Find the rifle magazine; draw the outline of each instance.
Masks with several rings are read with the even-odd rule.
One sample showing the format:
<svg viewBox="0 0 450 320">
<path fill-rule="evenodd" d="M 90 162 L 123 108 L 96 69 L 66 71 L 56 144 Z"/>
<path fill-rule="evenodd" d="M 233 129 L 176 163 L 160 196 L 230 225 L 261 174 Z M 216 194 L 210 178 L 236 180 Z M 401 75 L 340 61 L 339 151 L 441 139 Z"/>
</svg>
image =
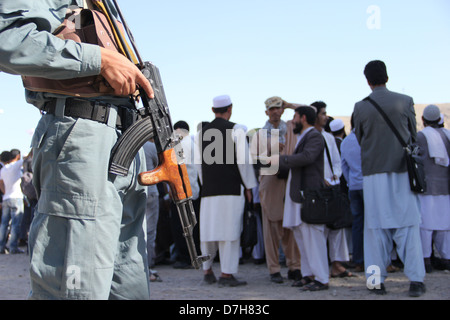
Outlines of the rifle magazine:
<svg viewBox="0 0 450 320">
<path fill-rule="evenodd" d="M 126 176 L 127 175 L 132 162 L 142 146 L 154 136 L 154 128 L 150 117 L 141 119 L 128 128 L 116 143 L 111 152 L 111 160 L 109 172 L 116 175 Z"/>
</svg>

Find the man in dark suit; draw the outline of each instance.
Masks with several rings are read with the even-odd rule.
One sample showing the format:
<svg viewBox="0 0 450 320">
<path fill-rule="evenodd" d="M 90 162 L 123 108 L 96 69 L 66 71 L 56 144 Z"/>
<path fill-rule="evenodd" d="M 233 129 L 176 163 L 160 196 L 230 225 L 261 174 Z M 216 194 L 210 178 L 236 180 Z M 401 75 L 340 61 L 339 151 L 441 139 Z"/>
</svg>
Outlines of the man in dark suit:
<svg viewBox="0 0 450 320">
<path fill-rule="evenodd" d="M 295 131 L 300 134 L 293 155 L 272 156 L 272 160 L 279 161 L 280 168 L 284 167 L 290 169 L 287 185 L 284 212 L 283 226 L 292 229 L 301 255 L 301 271 L 303 278 L 292 285 L 301 288 L 306 291 L 315 291 L 328 289 L 329 272 L 328 267 L 327 244 L 327 228 L 323 225 L 313 225 L 302 222 L 300 216 L 302 196 L 301 190 L 320 188 L 324 186 L 324 140 L 320 132 L 314 126 L 317 111 L 312 107 L 306 106 L 297 108 L 294 117 Z"/>
<path fill-rule="evenodd" d="M 323 138 L 319 132 L 313 128 L 314 124 L 311 124 L 308 120 L 312 120 L 313 116 L 311 112 L 316 110 L 312 107 L 298 107 L 294 117 L 295 130 L 304 138 L 299 140 L 292 155 L 285 155 L 281 156 L 279 161 L 280 167 L 286 167 L 291 170 L 292 178 L 290 184 L 290 196 L 293 201 L 299 203 L 301 202 L 301 195 L 298 191 L 307 188 L 319 188 L 323 186 L 323 159 L 317 159 L 318 154 L 323 154 L 324 142 Z"/>
</svg>

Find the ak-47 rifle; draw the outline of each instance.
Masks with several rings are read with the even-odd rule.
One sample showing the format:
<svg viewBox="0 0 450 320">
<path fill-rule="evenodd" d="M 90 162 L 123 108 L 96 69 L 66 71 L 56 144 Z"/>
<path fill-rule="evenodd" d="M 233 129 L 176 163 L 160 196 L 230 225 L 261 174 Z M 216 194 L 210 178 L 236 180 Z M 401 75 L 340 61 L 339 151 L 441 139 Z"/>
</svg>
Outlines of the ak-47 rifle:
<svg viewBox="0 0 450 320">
<path fill-rule="evenodd" d="M 140 99 L 143 104 L 143 108 L 138 109 L 138 120 L 123 133 L 112 150 L 110 169 L 110 173 L 125 176 L 135 156 L 141 147 L 153 137 L 158 152 L 159 164 L 153 171 L 140 173 L 138 179 L 140 184 L 146 186 L 164 182 L 170 186 L 172 198 L 177 207 L 192 263 L 195 268 L 199 269 L 204 261 L 209 260 L 210 256 L 198 256 L 193 237 L 193 229 L 197 222 L 192 203 L 192 192 L 185 164 L 182 159 L 184 158 L 182 148 L 176 148 L 179 140 L 175 137 L 164 89 L 158 68 L 150 62 L 143 62 L 131 32 L 124 18 L 116 0 L 112 0 L 127 35 L 134 49 L 134 54 L 127 43 L 112 12 L 108 1 L 99 1 L 93 0 L 93 2 L 108 18 L 121 51 L 129 60 L 136 64 L 151 84 L 154 91 L 154 99 L 150 99 L 142 88 L 139 88 Z"/>
</svg>

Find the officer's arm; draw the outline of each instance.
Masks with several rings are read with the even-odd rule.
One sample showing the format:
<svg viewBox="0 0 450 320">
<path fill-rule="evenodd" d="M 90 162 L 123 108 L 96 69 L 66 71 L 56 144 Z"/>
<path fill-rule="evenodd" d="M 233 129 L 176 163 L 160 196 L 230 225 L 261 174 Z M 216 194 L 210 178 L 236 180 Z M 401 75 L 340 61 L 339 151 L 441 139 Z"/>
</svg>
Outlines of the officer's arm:
<svg viewBox="0 0 450 320">
<path fill-rule="evenodd" d="M 98 46 L 78 43 L 69 40 L 65 41 L 51 34 L 60 22 L 58 15 L 63 18 L 66 12 L 66 7 L 54 9 L 45 6 L 45 1 L 28 1 L 2 0 L 0 4 L 0 70 L 7 73 L 24 75 L 45 77 L 51 79 L 66 79 L 96 75 L 100 74 L 101 60 L 100 50 Z"/>
</svg>

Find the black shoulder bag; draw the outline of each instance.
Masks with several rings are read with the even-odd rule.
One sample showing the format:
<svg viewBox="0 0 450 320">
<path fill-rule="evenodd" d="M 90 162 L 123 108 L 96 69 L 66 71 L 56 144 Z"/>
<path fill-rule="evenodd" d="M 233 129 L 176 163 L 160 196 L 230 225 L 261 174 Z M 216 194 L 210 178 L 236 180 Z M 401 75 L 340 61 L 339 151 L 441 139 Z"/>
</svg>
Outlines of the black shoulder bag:
<svg viewBox="0 0 450 320">
<path fill-rule="evenodd" d="M 336 220 L 332 223 L 328 223 L 327 227 L 334 230 L 344 228 L 348 228 L 352 226 L 353 216 L 351 212 L 350 203 L 349 199 L 347 194 L 342 191 L 340 184 L 329 187 L 336 189 L 335 193 L 336 199 L 331 210 L 336 210 Z M 334 172 L 330 154 L 328 147 L 325 140 L 325 149 L 327 154 L 328 162 L 330 166 L 333 175 L 334 177 Z"/>
<path fill-rule="evenodd" d="M 424 193 L 426 189 L 425 175 L 423 165 L 417 158 L 419 151 L 419 147 L 410 143 L 408 144 L 403 140 L 398 131 L 382 109 L 377 102 L 375 102 L 372 98 L 368 97 L 363 100 L 370 102 L 379 112 L 385 120 L 399 141 L 405 151 L 405 155 L 409 179 L 411 191 L 418 193 Z"/>
<path fill-rule="evenodd" d="M 352 218 L 348 197 L 341 190 L 339 184 L 334 186 L 329 186 L 318 189 L 307 189 L 303 191 L 303 198 L 301 210 L 301 218 L 303 222 L 311 224 L 325 224 L 332 229 L 338 229 L 351 226 Z M 334 176 L 334 173 L 330 155 L 326 142 L 324 141 L 330 167 Z"/>
<path fill-rule="evenodd" d="M 257 213 L 254 208 L 254 205 L 249 203 L 246 201 L 244 209 L 243 222 L 243 228 L 241 234 L 241 240 L 240 244 L 242 248 L 251 248 L 256 245 L 258 241 L 257 234 L 257 219 L 256 215 Z"/>
</svg>

